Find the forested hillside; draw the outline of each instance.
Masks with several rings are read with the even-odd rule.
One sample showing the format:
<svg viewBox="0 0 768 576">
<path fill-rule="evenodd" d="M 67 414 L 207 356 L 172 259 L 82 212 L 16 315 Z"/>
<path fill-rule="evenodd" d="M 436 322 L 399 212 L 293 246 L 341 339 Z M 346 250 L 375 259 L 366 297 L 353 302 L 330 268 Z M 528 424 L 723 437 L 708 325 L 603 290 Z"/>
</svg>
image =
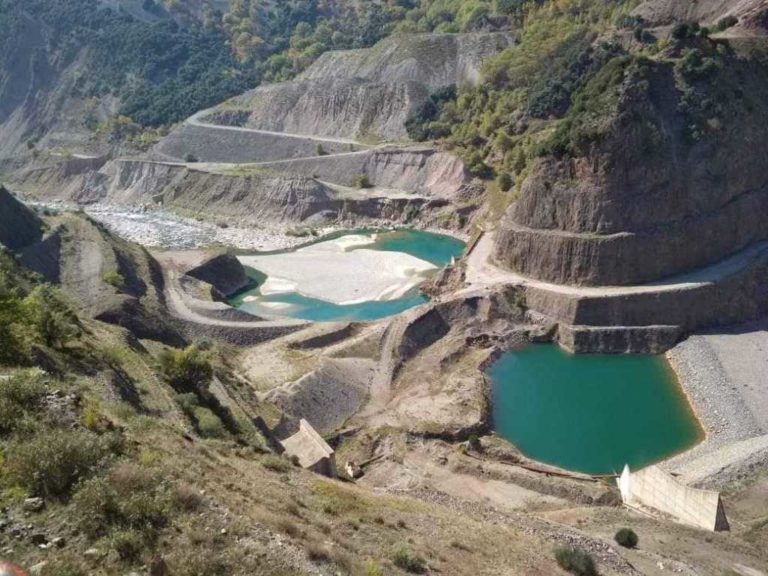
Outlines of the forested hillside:
<svg viewBox="0 0 768 576">
<path fill-rule="evenodd" d="M 147 0 L 139 5 L 126 0 L 108 4 L 93 0 L 0 0 L 0 121 L 5 123 L 16 112 L 9 129 L 31 149 L 61 120 L 50 111 L 55 107 L 80 116 L 81 129 L 119 140 L 140 135 L 143 129 L 171 125 L 198 111 L 266 81 L 280 81 L 296 75 L 327 50 L 366 47 L 394 32 L 449 32 L 506 27 L 525 3 L 518 0 L 392 0 L 386 3 L 345 0 L 288 0 L 234 0 L 228 4 L 174 0 Z"/>
</svg>

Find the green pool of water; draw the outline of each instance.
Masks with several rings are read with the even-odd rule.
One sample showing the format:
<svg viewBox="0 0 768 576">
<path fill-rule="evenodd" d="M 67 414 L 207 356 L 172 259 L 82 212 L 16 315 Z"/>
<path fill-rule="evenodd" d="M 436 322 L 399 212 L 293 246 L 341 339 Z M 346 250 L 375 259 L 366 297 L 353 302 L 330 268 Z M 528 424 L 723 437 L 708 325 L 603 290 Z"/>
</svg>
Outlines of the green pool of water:
<svg viewBox="0 0 768 576">
<path fill-rule="evenodd" d="M 593 474 L 609 474 L 621 471 L 626 462 L 635 470 L 690 448 L 702 439 L 703 434 L 673 373 L 663 358 L 645 356 L 571 355 L 554 345 L 531 345 L 522 350 L 505 354 L 487 371 L 493 383 L 493 419 L 497 433 L 514 444 L 528 457 L 567 469 Z"/>
<path fill-rule="evenodd" d="M 248 270 L 253 282 L 251 286 L 233 297 L 229 302 L 235 307 L 258 316 L 269 317 L 281 316 L 316 322 L 345 321 L 373 321 L 398 314 L 427 302 L 427 298 L 417 291 L 395 300 L 387 301 L 372 301 L 349 305 L 340 305 L 325 301 L 311 298 L 295 293 L 261 295 L 259 286 L 267 279 L 265 275 L 256 270 Z M 351 234 L 376 234 L 375 244 L 350 248 L 353 249 L 371 249 L 384 251 L 403 252 L 429 262 L 439 267 L 444 267 L 463 254 L 465 244 L 461 241 L 448 236 L 412 230 L 380 231 L 357 230 L 344 233 L 336 233 L 323 239 L 323 241 L 334 239 Z M 256 296 L 257 300 L 245 301 L 248 296 Z"/>
<path fill-rule="evenodd" d="M 378 234 L 374 245 L 360 247 L 383 251 L 398 252 L 403 252 L 441 267 L 451 264 L 452 259 L 461 257 L 465 248 L 465 243 L 453 237 L 420 231 L 410 230 L 398 230 Z"/>
</svg>

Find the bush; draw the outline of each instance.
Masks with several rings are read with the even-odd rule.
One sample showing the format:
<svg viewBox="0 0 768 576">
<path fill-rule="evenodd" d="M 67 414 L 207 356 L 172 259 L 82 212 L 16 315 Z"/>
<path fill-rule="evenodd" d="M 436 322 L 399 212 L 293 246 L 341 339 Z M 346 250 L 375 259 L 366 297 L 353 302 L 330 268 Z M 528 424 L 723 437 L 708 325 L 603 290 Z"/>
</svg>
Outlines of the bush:
<svg viewBox="0 0 768 576">
<path fill-rule="evenodd" d="M 578 576 L 597 576 L 598 574 L 594 561 L 591 555 L 584 550 L 571 548 L 560 548 L 555 551 L 555 558 L 559 566 L 565 570 Z"/>
<path fill-rule="evenodd" d="M 701 50 L 697 49 L 686 50 L 681 60 L 677 63 L 676 67 L 684 77 L 694 80 L 698 80 L 706 78 L 714 74 L 720 67 L 718 61 L 711 57 L 704 55 Z"/>
<path fill-rule="evenodd" d="M 193 154 L 191 153 L 187 153 L 184 158 L 185 162 L 190 163 L 196 163 L 199 161 L 197 157 Z"/>
<path fill-rule="evenodd" d="M 118 289 L 119 290 L 123 290 L 125 287 L 125 280 L 121 274 L 117 270 L 112 270 L 104 274 L 102 278 L 104 282 Z"/>
<path fill-rule="evenodd" d="M 262 462 L 263 467 L 274 472 L 281 473 L 286 473 L 292 469 L 292 465 L 291 462 L 284 458 L 276 455 L 267 455 Z"/>
<path fill-rule="evenodd" d="M 77 317 L 58 290 L 48 285 L 36 287 L 24 301 L 28 319 L 37 332 L 37 336 L 42 343 L 49 347 L 62 348 L 72 339 L 80 334 L 80 325 Z"/>
<path fill-rule="evenodd" d="M 410 573 L 421 574 L 426 572 L 426 561 L 419 556 L 414 554 L 407 546 L 401 545 L 394 550 L 392 557 L 394 565 Z"/>
<path fill-rule="evenodd" d="M 28 418 L 38 410 L 40 402 L 45 393 L 45 388 L 43 375 L 40 371 L 31 370 L 27 371 L 20 371 L 13 374 L 0 385 L 0 433 L 8 433 L 24 425 Z"/>
<path fill-rule="evenodd" d="M 205 438 L 223 438 L 227 437 L 227 432 L 226 428 L 219 417 L 210 409 L 201 405 L 198 396 L 194 393 L 187 393 L 177 395 L 176 399 L 179 406 L 186 416 L 190 419 L 199 435 Z"/>
<path fill-rule="evenodd" d="M 327 155 L 327 153 L 322 144 L 318 143 L 315 148 L 316 155 L 319 156 L 323 156 Z"/>
<path fill-rule="evenodd" d="M 622 528 L 616 532 L 614 538 L 617 543 L 621 546 L 627 548 L 633 548 L 637 546 L 639 539 L 636 533 L 632 529 L 628 528 Z"/>
<path fill-rule="evenodd" d="M 370 180 L 366 174 L 360 174 L 355 177 L 353 182 L 355 187 L 362 189 L 371 188 L 372 184 Z"/>
<path fill-rule="evenodd" d="M 125 462 L 118 465 L 106 476 L 94 477 L 84 482 L 77 491 L 72 499 L 75 512 L 79 520 L 79 524 L 85 535 L 92 539 L 103 537 L 113 533 L 132 531 L 140 532 L 142 542 L 151 542 L 156 536 L 159 529 L 168 525 L 172 510 L 189 511 L 187 504 L 181 502 L 171 486 L 161 480 L 155 473 L 132 463 Z"/>
<path fill-rule="evenodd" d="M 511 176 L 505 172 L 500 173 L 497 178 L 497 183 L 501 191 L 506 192 L 510 190 L 513 184 L 513 180 Z"/>
<path fill-rule="evenodd" d="M 108 459 L 122 450 L 121 438 L 113 434 L 100 436 L 88 431 L 70 431 L 58 429 L 37 434 L 33 437 L 11 442 L 6 449 L 4 472 L 5 479 L 13 485 L 22 487 L 32 494 L 48 497 L 66 497 L 74 485 L 79 481 L 90 476 Z"/>
<path fill-rule="evenodd" d="M 197 393 L 207 389 L 213 376 L 213 368 L 207 356 L 199 351 L 198 347 L 193 345 L 183 350 L 168 349 L 163 352 L 160 357 L 161 369 L 167 381 L 173 388 L 182 393 Z"/>
<path fill-rule="evenodd" d="M 199 434 L 204 438 L 215 438 L 219 439 L 226 438 L 228 434 L 226 429 L 222 422 L 214 412 L 207 408 L 201 406 L 195 409 L 194 414 L 196 422 L 196 427 Z"/>
<path fill-rule="evenodd" d="M 144 540 L 141 534 L 134 530 L 118 531 L 113 535 L 110 541 L 111 547 L 117 553 L 121 560 L 125 561 L 134 562 L 140 559 L 142 551 L 144 547 Z"/>
<path fill-rule="evenodd" d="M 723 31 L 737 24 L 739 20 L 736 16 L 730 15 L 720 19 L 717 23 L 716 28 L 719 31 Z"/>
</svg>

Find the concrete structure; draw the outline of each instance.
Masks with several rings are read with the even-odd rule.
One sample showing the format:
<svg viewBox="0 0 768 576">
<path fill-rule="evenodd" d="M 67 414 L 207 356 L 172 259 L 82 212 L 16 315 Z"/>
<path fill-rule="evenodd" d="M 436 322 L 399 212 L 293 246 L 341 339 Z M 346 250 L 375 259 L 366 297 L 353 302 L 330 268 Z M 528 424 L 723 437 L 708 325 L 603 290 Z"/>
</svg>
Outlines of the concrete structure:
<svg viewBox="0 0 768 576">
<path fill-rule="evenodd" d="M 719 492 L 692 488 L 677 481 L 674 477 L 657 466 L 650 466 L 637 472 L 631 472 L 628 465 L 626 465 L 618 482 L 624 504 L 636 508 L 648 507 L 670 515 L 676 520 L 684 524 L 713 531 L 729 530 L 729 526 L 722 503 Z"/>
<path fill-rule="evenodd" d="M 288 456 L 298 458 L 299 464 L 304 468 L 329 477 L 336 477 L 335 453 L 323 439 L 306 420 L 301 419 L 298 432 L 286 439 L 280 442 Z"/>
</svg>

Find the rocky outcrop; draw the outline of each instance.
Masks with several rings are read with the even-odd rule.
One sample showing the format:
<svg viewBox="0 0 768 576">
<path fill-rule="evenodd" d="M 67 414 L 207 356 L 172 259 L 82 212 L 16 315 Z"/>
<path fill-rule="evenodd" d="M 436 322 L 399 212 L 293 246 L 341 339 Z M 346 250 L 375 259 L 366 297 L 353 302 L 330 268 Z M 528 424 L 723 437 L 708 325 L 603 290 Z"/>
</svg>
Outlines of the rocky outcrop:
<svg viewBox="0 0 768 576">
<path fill-rule="evenodd" d="M 32 210 L 19 201 L 4 187 L 0 185 L 0 243 L 12 251 L 18 251 L 41 240 L 43 235 L 43 223 Z"/>
<path fill-rule="evenodd" d="M 537 160 L 521 189 L 521 198 L 508 209 L 494 255 L 500 264 L 533 278 L 561 284 L 602 285 L 630 285 L 652 281 L 714 263 L 768 237 L 768 229 L 763 224 L 768 213 L 768 168 L 755 144 L 768 140 L 768 104 L 744 96 L 765 92 L 768 65 L 758 60 L 723 57 L 714 76 L 703 81 L 682 80 L 671 64 L 648 61 L 627 69 L 621 84 L 607 89 L 617 91 L 615 111 L 605 111 L 606 130 L 599 138 L 562 157 L 550 156 Z M 682 91 L 694 91 L 697 98 L 730 98 L 715 111 L 698 109 Z M 708 126 L 692 136 L 691 125 Z M 714 120 L 703 115 L 716 113 L 720 116 Z M 691 82 L 682 90 L 680 82 Z"/>
<path fill-rule="evenodd" d="M 249 279 L 243 266 L 234 254 L 227 252 L 215 256 L 198 266 L 187 272 L 186 275 L 206 283 L 214 287 L 225 296 L 229 296 L 246 287 L 249 283 Z"/>
</svg>

